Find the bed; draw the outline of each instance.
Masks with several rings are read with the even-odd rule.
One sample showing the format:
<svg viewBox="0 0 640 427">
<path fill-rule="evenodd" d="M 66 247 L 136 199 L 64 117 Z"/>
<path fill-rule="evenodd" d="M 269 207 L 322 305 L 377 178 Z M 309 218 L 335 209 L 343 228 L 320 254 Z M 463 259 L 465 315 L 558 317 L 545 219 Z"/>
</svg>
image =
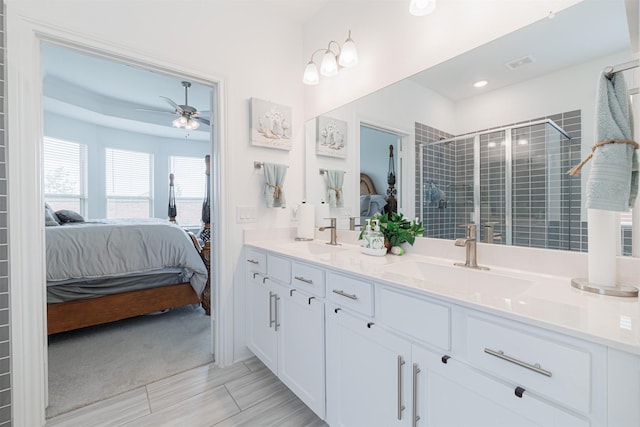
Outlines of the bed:
<svg viewBox="0 0 640 427">
<path fill-rule="evenodd" d="M 202 212 L 207 211 L 206 220 L 201 235 L 204 244 L 202 248 L 196 236 L 169 221 L 160 219 L 77 220 L 63 221 L 62 225 L 55 226 L 51 221 L 58 219 L 45 209 L 46 230 L 47 300 L 48 335 L 128 318 L 190 304 L 201 303 L 206 313 L 210 314 L 208 300 L 210 296 L 209 259 L 209 225 L 208 210 L 209 191 Z M 209 164 L 207 160 L 207 178 L 209 175 Z"/>
<path fill-rule="evenodd" d="M 376 213 L 385 213 L 384 209 L 387 204 L 385 197 L 379 194 L 378 193 L 372 180 L 366 173 L 360 173 L 360 216 L 364 218 L 370 218 Z"/>
</svg>

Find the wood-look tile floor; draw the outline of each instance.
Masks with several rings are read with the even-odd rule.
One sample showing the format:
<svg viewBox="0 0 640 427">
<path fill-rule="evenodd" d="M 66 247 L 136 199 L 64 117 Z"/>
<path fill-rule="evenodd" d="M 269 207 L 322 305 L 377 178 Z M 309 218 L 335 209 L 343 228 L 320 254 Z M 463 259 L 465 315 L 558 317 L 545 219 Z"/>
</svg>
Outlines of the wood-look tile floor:
<svg viewBox="0 0 640 427">
<path fill-rule="evenodd" d="M 209 364 L 154 382 L 122 394 L 64 414 L 48 420 L 46 427 L 114 427 L 118 426 L 135 427 L 180 427 L 283 426 L 300 427 L 307 426 L 318 427 L 326 425 L 255 357 L 223 369 Z"/>
</svg>

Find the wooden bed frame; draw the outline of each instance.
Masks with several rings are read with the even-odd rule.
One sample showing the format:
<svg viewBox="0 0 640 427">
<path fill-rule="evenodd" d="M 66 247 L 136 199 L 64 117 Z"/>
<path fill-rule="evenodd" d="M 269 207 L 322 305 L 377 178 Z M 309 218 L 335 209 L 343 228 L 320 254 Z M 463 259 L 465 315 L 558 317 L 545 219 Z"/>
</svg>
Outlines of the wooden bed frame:
<svg viewBox="0 0 640 427">
<path fill-rule="evenodd" d="M 47 330 L 48 335 L 101 324 L 146 314 L 156 311 L 202 302 L 189 283 L 181 283 L 179 284 L 171 285 L 99 297 L 61 303 L 49 304 L 47 310 L 48 326 Z"/>
<path fill-rule="evenodd" d="M 190 283 L 181 283 L 116 294 L 52 304 L 47 304 L 47 331 L 48 335 L 106 323 L 147 314 L 158 311 L 182 306 L 190 304 L 201 303 L 207 315 L 210 315 L 210 247 L 209 238 L 205 239 L 203 248 L 193 233 L 186 231 L 200 255 L 207 269 L 208 275 L 207 281 L 201 297 L 196 294 Z M 206 200 L 207 212 L 203 228 L 209 236 L 210 225 L 208 210 L 210 195 L 208 190 Z M 209 188 L 210 164 L 210 155 L 205 158 L 206 167 L 207 189 Z"/>
<path fill-rule="evenodd" d="M 364 173 L 360 173 L 360 195 L 374 195 L 378 194 L 375 188 L 375 186 L 373 182 L 370 177 L 366 174 Z"/>
</svg>

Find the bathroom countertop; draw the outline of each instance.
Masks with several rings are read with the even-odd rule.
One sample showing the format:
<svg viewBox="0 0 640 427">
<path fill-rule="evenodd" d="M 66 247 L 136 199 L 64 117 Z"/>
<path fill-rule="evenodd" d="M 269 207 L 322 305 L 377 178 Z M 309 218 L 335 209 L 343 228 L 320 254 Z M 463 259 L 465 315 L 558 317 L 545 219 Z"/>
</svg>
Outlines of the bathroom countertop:
<svg viewBox="0 0 640 427">
<path fill-rule="evenodd" d="M 356 245 L 345 244 L 335 247 L 321 241 L 303 242 L 276 239 L 246 242 L 248 246 L 272 252 L 349 273 L 397 287 L 411 290 L 452 303 L 497 315 L 556 332 L 566 334 L 640 356 L 640 303 L 638 298 L 630 298 L 606 296 L 581 291 L 571 286 L 571 278 L 487 265 L 490 271 L 481 271 L 454 266 L 455 260 L 409 253 L 401 256 L 389 255 L 379 257 L 362 254 Z M 540 266 L 532 265 L 532 270 Z"/>
</svg>

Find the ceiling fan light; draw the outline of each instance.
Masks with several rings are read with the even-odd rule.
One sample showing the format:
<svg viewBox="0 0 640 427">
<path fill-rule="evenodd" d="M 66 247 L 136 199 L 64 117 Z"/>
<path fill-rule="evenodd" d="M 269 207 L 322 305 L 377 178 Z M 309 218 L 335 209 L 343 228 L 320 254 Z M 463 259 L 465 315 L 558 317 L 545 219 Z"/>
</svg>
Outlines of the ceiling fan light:
<svg viewBox="0 0 640 427">
<path fill-rule="evenodd" d="M 188 122 L 189 127 L 190 125 L 190 129 L 194 130 L 198 129 L 200 125 L 198 121 L 193 119 L 191 119 Z"/>
<path fill-rule="evenodd" d="M 181 127 L 181 122 L 180 124 L 179 118 L 177 118 L 172 121 L 172 125 L 177 128 Z"/>
<path fill-rule="evenodd" d="M 184 116 L 180 116 L 178 120 L 178 121 L 180 124 L 180 125 L 184 126 L 188 123 L 188 119 Z"/>
<path fill-rule="evenodd" d="M 310 61 L 307 65 L 304 71 L 303 78 L 303 83 L 307 85 L 317 85 L 319 82 L 319 76 L 317 67 L 313 61 Z"/>
<path fill-rule="evenodd" d="M 330 77 L 337 75 L 338 69 L 335 55 L 328 49 L 323 57 L 320 69 L 320 73 L 325 76 Z"/>
<path fill-rule="evenodd" d="M 356 47 L 354 42 L 351 38 L 351 34 L 349 30 L 349 35 L 342 48 L 339 58 L 339 64 L 344 67 L 353 67 L 357 65 L 358 61 L 358 55 Z"/>
<path fill-rule="evenodd" d="M 410 11 L 411 15 L 418 16 L 423 16 L 427 15 L 431 13 L 435 10 L 436 6 L 436 0 L 411 0 L 409 11 Z"/>
</svg>

